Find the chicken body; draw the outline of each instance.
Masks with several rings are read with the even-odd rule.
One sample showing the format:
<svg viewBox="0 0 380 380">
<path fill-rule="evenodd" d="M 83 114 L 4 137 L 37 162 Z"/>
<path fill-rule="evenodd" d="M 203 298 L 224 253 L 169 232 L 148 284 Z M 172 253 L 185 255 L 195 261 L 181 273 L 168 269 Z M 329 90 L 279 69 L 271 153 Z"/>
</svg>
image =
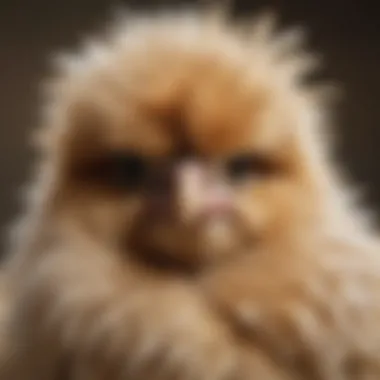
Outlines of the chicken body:
<svg viewBox="0 0 380 380">
<path fill-rule="evenodd" d="M 38 135 L 41 162 L 16 242 L 6 264 L 13 302 L 5 319 L 5 353 L 0 378 L 20 380 L 83 380 L 198 379 L 323 380 L 378 379 L 380 375 L 380 262 L 377 239 L 364 222 L 362 212 L 355 209 L 329 158 L 323 131 L 328 125 L 327 101 L 317 88 L 308 85 L 305 78 L 311 71 L 309 56 L 299 45 L 297 32 L 273 33 L 265 19 L 241 28 L 220 17 L 200 12 L 147 16 L 131 16 L 108 33 L 104 39 L 89 43 L 80 54 L 61 60 L 62 68 L 49 86 L 47 114 Z"/>
</svg>

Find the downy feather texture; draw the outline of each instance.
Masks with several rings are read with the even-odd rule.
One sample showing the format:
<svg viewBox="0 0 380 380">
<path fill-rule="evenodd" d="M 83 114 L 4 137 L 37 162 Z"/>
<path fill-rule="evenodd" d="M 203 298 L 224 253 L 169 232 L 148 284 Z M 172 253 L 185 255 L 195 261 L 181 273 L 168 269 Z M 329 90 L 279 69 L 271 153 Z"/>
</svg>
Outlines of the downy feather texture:
<svg viewBox="0 0 380 380">
<path fill-rule="evenodd" d="M 329 87 L 309 83 L 320 61 L 304 47 L 304 31 L 297 29 L 278 31 L 273 18 L 260 16 L 240 23 L 232 21 L 224 13 L 199 9 L 148 14 L 129 14 L 115 22 L 101 37 L 87 40 L 78 52 L 58 57 L 56 74 L 45 86 L 45 104 L 41 124 L 33 138 L 39 155 L 33 182 L 27 192 L 25 211 L 15 229 L 5 267 L 11 301 L 6 314 L 0 375 L 1 379 L 30 380 L 138 380 L 142 379 L 253 380 L 340 380 L 380 378 L 380 264 L 377 237 L 363 210 L 355 204 L 354 197 L 330 157 L 331 101 Z M 217 221 L 193 217 L 199 194 L 191 188 L 180 189 L 166 181 L 168 169 L 191 156 L 226 185 L 234 213 L 220 229 Z M 236 158 L 248 157 L 248 165 L 237 166 L 245 178 L 235 181 L 227 176 L 227 168 L 236 168 Z M 157 212 L 157 195 L 165 212 Z M 124 164 L 120 173 L 120 154 Z M 142 167 L 142 158 L 150 165 Z"/>
</svg>

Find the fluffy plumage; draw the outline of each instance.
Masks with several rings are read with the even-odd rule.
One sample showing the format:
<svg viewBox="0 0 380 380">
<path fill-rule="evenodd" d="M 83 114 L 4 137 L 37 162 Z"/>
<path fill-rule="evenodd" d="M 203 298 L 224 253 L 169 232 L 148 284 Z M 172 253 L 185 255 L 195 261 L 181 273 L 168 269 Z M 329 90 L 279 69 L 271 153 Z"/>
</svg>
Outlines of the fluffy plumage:
<svg viewBox="0 0 380 380">
<path fill-rule="evenodd" d="M 222 16 L 198 11 L 148 16 L 130 16 L 96 41 L 88 42 L 79 54 L 59 59 L 61 69 L 47 87 L 47 111 L 37 137 L 41 158 L 37 177 L 8 267 L 15 304 L 8 320 L 9 342 L 18 355 L 0 370 L 11 379 L 57 379 L 64 367 L 68 379 L 264 379 L 374 379 L 380 376 L 379 362 L 380 270 L 377 241 L 330 163 L 325 129 L 329 123 L 327 95 L 306 82 L 316 62 L 302 47 L 299 31 L 275 32 L 269 19 L 254 20 L 242 26 L 235 25 Z M 198 183 L 181 164 L 196 163 Z M 212 199 L 222 186 L 224 201 L 216 205 Z"/>
</svg>

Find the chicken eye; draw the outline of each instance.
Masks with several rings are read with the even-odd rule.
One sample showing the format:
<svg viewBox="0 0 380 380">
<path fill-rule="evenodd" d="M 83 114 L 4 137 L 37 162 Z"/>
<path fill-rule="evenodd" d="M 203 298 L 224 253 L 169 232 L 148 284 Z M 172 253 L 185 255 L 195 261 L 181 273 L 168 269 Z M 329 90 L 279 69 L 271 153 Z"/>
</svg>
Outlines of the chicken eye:
<svg viewBox="0 0 380 380">
<path fill-rule="evenodd" d="M 274 166 L 272 162 L 265 157 L 260 155 L 254 154 L 244 154 L 242 155 L 234 156 L 227 161 L 226 166 L 226 172 L 228 177 L 233 180 L 244 180 L 252 178 L 261 178 L 266 177 L 274 172 Z"/>
<path fill-rule="evenodd" d="M 107 163 L 107 170 L 108 172 L 107 177 L 111 182 L 112 185 L 122 189 L 133 190 L 139 187 L 145 183 L 148 173 L 148 165 L 144 159 L 137 155 L 126 153 L 119 154 L 113 154 L 109 159 Z"/>
</svg>

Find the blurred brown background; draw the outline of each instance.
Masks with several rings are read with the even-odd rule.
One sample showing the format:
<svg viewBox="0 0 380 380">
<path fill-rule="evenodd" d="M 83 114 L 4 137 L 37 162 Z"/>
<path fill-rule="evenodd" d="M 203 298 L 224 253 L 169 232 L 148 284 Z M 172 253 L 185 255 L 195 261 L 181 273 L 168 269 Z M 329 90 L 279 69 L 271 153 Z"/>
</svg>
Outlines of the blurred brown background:
<svg viewBox="0 0 380 380">
<path fill-rule="evenodd" d="M 5 226 L 20 207 L 17 190 L 28 177 L 32 155 L 27 143 L 27 137 L 36 122 L 38 110 L 37 87 L 47 70 L 47 59 L 52 52 L 75 45 L 81 36 L 105 24 L 112 6 L 125 3 L 135 7 L 143 8 L 152 6 L 159 7 L 163 4 L 178 4 L 180 1 L 148 1 L 66 0 L 1 0 L 0 5 L 0 197 L 0 229 Z M 380 143 L 380 40 L 380 15 L 377 2 L 345 0 L 261 0 L 231 1 L 238 15 L 258 9 L 270 7 L 279 10 L 284 24 L 299 24 L 307 26 L 310 32 L 310 46 L 324 54 L 326 68 L 325 75 L 345 85 L 346 98 L 339 110 L 339 121 L 337 154 L 347 169 L 348 174 L 367 189 L 367 201 L 371 207 L 380 211 L 380 153 L 378 147 Z"/>
</svg>

